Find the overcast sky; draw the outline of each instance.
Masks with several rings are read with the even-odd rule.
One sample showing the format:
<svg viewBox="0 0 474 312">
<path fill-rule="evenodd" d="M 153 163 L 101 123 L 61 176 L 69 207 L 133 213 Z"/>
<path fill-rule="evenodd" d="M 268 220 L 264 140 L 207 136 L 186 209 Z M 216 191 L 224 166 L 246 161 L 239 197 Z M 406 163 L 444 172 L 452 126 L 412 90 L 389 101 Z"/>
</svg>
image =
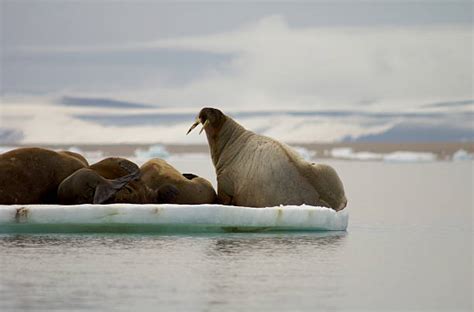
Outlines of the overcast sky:
<svg viewBox="0 0 474 312">
<path fill-rule="evenodd" d="M 272 110 L 343 110 L 351 112 L 371 112 L 370 120 L 355 118 L 339 120 L 339 124 L 325 118 L 305 121 L 309 128 L 296 127 L 303 122 L 294 116 L 292 132 L 282 126 L 276 134 L 270 130 L 276 119 L 262 118 L 255 127 L 268 120 L 267 134 L 285 138 L 312 137 L 334 139 L 390 130 L 394 127 L 406 129 L 407 113 L 418 112 L 423 116 L 430 111 L 445 114 L 430 119 L 430 129 L 462 127 L 461 139 L 472 136 L 473 78 L 473 3 L 469 1 L 382 1 L 227 2 L 95 1 L 1 1 L 1 41 L 0 84 L 3 101 L 0 111 L 0 129 L 11 138 L 27 137 L 32 141 L 67 139 L 53 136 L 58 130 L 45 129 L 41 137 L 37 136 L 40 128 L 55 125 L 63 129 L 77 120 L 75 104 L 93 115 L 98 113 L 91 104 L 95 103 L 112 114 L 104 105 L 116 105 L 113 114 L 121 113 L 120 105 L 135 103 L 169 109 L 189 108 L 194 113 L 202 106 L 215 106 L 227 111 Z M 80 126 L 70 127 L 71 138 L 78 134 L 83 142 L 94 138 L 74 131 L 78 128 L 94 128 L 83 120 Z M 28 105 L 20 109 L 12 99 L 28 97 Z M 145 131 L 137 127 L 128 137 L 132 140 Z M 396 112 L 389 119 L 376 116 L 378 112 Z M 52 123 L 50 110 L 54 110 L 62 122 Z M 25 118 L 37 121 L 26 129 Z M 59 100 L 66 106 L 61 108 L 50 106 Z M 176 129 L 176 137 L 181 138 L 181 124 Z M 415 129 L 408 136 L 420 131 Z"/>
<path fill-rule="evenodd" d="M 398 100 L 418 100 L 423 101 L 472 98 L 472 2 L 434 1 L 317 1 L 306 3 L 229 2 L 224 4 L 210 3 L 170 3 L 158 1 L 8 1 L 2 0 L 2 93 L 7 94 L 73 94 L 113 96 L 165 105 L 201 105 L 208 101 L 216 102 L 228 100 L 233 104 L 252 105 L 256 103 L 280 105 L 291 103 L 304 106 L 320 101 L 349 103 Z M 230 99 L 234 93 L 242 93 L 236 98 Z"/>
</svg>

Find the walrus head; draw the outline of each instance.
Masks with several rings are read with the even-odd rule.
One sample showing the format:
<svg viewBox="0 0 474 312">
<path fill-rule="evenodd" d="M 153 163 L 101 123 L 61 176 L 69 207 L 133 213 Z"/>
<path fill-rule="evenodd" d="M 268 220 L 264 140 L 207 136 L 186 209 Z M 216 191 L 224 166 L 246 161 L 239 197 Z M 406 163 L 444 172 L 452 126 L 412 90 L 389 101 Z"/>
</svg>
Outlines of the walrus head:
<svg viewBox="0 0 474 312">
<path fill-rule="evenodd" d="M 343 184 L 340 178 L 336 172 L 331 166 L 323 164 L 316 165 L 312 165 L 314 170 L 317 172 L 318 176 L 316 183 L 320 198 L 321 203 L 325 206 L 325 204 L 333 209 L 337 211 L 341 210 L 345 208 L 347 204 L 347 198 L 346 198 Z"/>
<path fill-rule="evenodd" d="M 201 109 L 194 123 L 190 128 L 187 133 L 188 134 L 201 123 L 203 126 L 199 133 L 205 130 L 208 141 L 214 165 L 216 166 L 217 164 L 223 149 L 227 142 L 232 136 L 233 129 L 237 127 L 243 128 L 220 110 L 213 108 L 206 107 L 206 108 Z M 232 124 L 232 129 L 229 129 L 229 124 Z"/>
<path fill-rule="evenodd" d="M 227 118 L 220 110 L 214 108 L 210 108 L 206 107 L 201 110 L 193 125 L 190 128 L 187 133 L 188 134 L 201 123 L 203 126 L 199 133 L 200 133 L 205 129 L 207 134 L 212 136 L 216 136 L 222 127 Z"/>
</svg>

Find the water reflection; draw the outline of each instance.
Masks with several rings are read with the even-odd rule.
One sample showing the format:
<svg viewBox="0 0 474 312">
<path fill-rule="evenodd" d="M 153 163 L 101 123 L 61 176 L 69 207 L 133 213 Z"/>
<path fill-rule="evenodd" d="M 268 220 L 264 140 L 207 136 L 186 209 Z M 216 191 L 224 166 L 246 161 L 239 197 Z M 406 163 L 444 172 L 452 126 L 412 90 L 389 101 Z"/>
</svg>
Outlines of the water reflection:
<svg viewBox="0 0 474 312">
<path fill-rule="evenodd" d="M 0 310 L 50 310 L 55 309 L 100 310 L 139 302 L 137 309 L 160 305 L 171 310 L 179 305 L 186 310 L 220 310 L 232 307 L 242 307 L 242 300 L 248 300 L 245 306 L 250 310 L 259 308 L 271 309 L 275 301 L 288 311 L 295 302 L 295 298 L 303 297 L 305 304 L 314 305 L 317 300 L 325 301 L 324 308 L 333 309 L 331 298 L 342 298 L 346 296 L 341 285 L 340 261 L 346 242 L 346 232 L 320 232 L 316 233 L 252 233 L 200 235 L 56 235 L 0 235 Z"/>
<path fill-rule="evenodd" d="M 308 304 L 308 309 L 312 309 L 316 302 L 325 302 L 321 307 L 327 310 L 335 308 L 331 301 L 346 296 L 343 286 L 343 277 L 340 270 L 340 260 L 345 244 L 346 232 L 321 232 L 319 233 L 270 234 L 233 235 L 215 238 L 209 246 L 206 254 L 208 258 L 208 269 L 203 277 L 202 284 L 206 285 L 207 305 L 210 311 L 219 311 L 224 306 L 245 306 L 252 302 L 262 308 L 274 309 L 276 304 L 282 308 L 291 310 L 291 306 L 285 306 L 299 297 Z"/>
<path fill-rule="evenodd" d="M 162 238 L 154 240 L 148 240 L 155 246 L 149 246 L 149 244 L 141 245 L 143 244 L 137 245 L 137 242 L 151 236 L 141 235 L 119 234 L 33 234 L 7 234 L 3 235 L 0 235 L 0 248 L 45 248 L 59 246 L 65 249 L 70 248 L 89 248 L 93 247 L 97 248 L 106 247 L 109 249 L 125 249 L 142 248 L 147 246 L 152 247 L 159 247 L 160 243 L 165 243 L 167 240 Z"/>
<path fill-rule="evenodd" d="M 348 232 L 315 232 L 313 233 L 277 234 L 248 234 L 225 236 L 216 240 L 209 252 L 210 255 L 228 255 L 248 252 L 254 250 L 261 250 L 277 248 L 281 250 L 292 250 L 309 245 L 318 248 L 335 248 L 343 243 L 343 240 L 347 233 Z"/>
</svg>

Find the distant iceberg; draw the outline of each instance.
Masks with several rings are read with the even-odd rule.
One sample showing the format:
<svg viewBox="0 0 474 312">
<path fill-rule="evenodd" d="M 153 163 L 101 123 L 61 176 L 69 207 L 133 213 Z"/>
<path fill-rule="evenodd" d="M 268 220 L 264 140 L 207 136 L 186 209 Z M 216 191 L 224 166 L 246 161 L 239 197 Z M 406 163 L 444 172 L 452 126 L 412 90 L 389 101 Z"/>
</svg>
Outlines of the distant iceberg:
<svg viewBox="0 0 474 312">
<path fill-rule="evenodd" d="M 340 148 L 334 148 L 330 151 L 329 155 L 335 158 L 339 158 L 355 160 L 379 160 L 383 159 L 383 154 L 374 153 L 370 152 L 354 152 L 352 148 L 349 148 L 344 147 Z"/>
<path fill-rule="evenodd" d="M 398 151 L 390 153 L 385 154 L 369 152 L 354 152 L 352 148 L 343 147 L 341 148 L 333 148 L 329 153 L 333 158 L 337 158 L 353 160 L 361 160 L 365 161 L 376 160 L 381 160 L 387 162 L 429 162 L 436 161 L 437 157 L 434 153 L 426 152 L 420 152 Z"/>
<path fill-rule="evenodd" d="M 77 153 L 85 157 L 89 163 L 90 164 L 96 163 L 104 158 L 104 152 L 100 150 L 87 151 L 83 151 L 83 150 L 76 146 L 73 146 L 67 149 L 71 152 Z"/>
<path fill-rule="evenodd" d="M 169 157 L 170 155 L 165 146 L 161 144 L 151 145 L 148 149 L 139 149 L 135 150 L 134 156 L 139 160 L 145 161 L 154 158 L 158 158 L 165 159 Z"/>
<path fill-rule="evenodd" d="M 463 149 L 461 149 L 457 151 L 452 155 L 452 160 L 455 161 L 461 161 L 472 160 L 474 159 L 474 155 L 470 153 Z"/>
<path fill-rule="evenodd" d="M 429 162 L 436 161 L 437 157 L 434 153 L 422 152 L 397 151 L 392 153 L 386 154 L 384 155 L 383 160 L 387 162 Z"/>
<path fill-rule="evenodd" d="M 316 151 L 307 149 L 307 148 L 299 146 L 293 146 L 292 148 L 304 159 L 307 161 L 312 161 L 313 159 L 316 155 Z"/>
</svg>

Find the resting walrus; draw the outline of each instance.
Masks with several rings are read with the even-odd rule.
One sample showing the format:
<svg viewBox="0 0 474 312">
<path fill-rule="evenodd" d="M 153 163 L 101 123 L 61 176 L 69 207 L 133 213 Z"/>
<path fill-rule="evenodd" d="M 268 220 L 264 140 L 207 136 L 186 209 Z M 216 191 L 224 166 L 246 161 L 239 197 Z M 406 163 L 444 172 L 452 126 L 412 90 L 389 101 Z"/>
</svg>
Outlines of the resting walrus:
<svg viewBox="0 0 474 312">
<path fill-rule="evenodd" d="M 329 207 L 337 211 L 344 209 L 347 203 L 342 183 L 334 169 L 326 165 L 308 163 L 288 146 L 270 138 L 256 134 L 245 129 L 231 118 L 223 114 L 220 110 L 212 108 L 203 108 L 188 133 L 201 123 L 206 133 L 214 166 L 216 170 L 218 189 L 218 201 L 223 204 L 257 207 L 264 207 L 282 205 L 296 205 L 305 204 Z"/>
<path fill-rule="evenodd" d="M 0 155 L 0 204 L 53 204 L 57 203 L 56 193 L 58 187 L 62 180 L 76 171 L 87 166 L 87 161 L 77 154 L 69 152 L 56 152 L 51 150 L 40 148 L 19 148 Z"/>
<path fill-rule="evenodd" d="M 76 171 L 68 177 L 59 185 L 58 192 L 58 201 L 62 204 L 82 204 L 89 203 L 93 204 L 114 203 L 134 203 L 138 204 L 159 203 L 158 193 L 147 186 L 140 178 L 141 174 L 140 168 L 134 163 L 126 159 L 117 157 L 109 157 L 86 168 Z M 166 189 L 173 196 L 177 191 L 174 189 Z M 171 195 L 165 194 L 169 197 Z"/>
<path fill-rule="evenodd" d="M 163 187 L 167 185 L 173 185 L 178 191 L 175 198 L 167 200 L 171 203 L 184 204 L 208 204 L 215 203 L 216 199 L 216 193 L 210 182 L 203 178 L 195 175 L 186 173 L 182 174 L 176 169 L 164 160 L 157 158 L 155 158 L 150 160 L 141 166 L 142 179 L 147 186 L 155 190 L 160 192 L 160 197 L 163 197 Z"/>
</svg>

